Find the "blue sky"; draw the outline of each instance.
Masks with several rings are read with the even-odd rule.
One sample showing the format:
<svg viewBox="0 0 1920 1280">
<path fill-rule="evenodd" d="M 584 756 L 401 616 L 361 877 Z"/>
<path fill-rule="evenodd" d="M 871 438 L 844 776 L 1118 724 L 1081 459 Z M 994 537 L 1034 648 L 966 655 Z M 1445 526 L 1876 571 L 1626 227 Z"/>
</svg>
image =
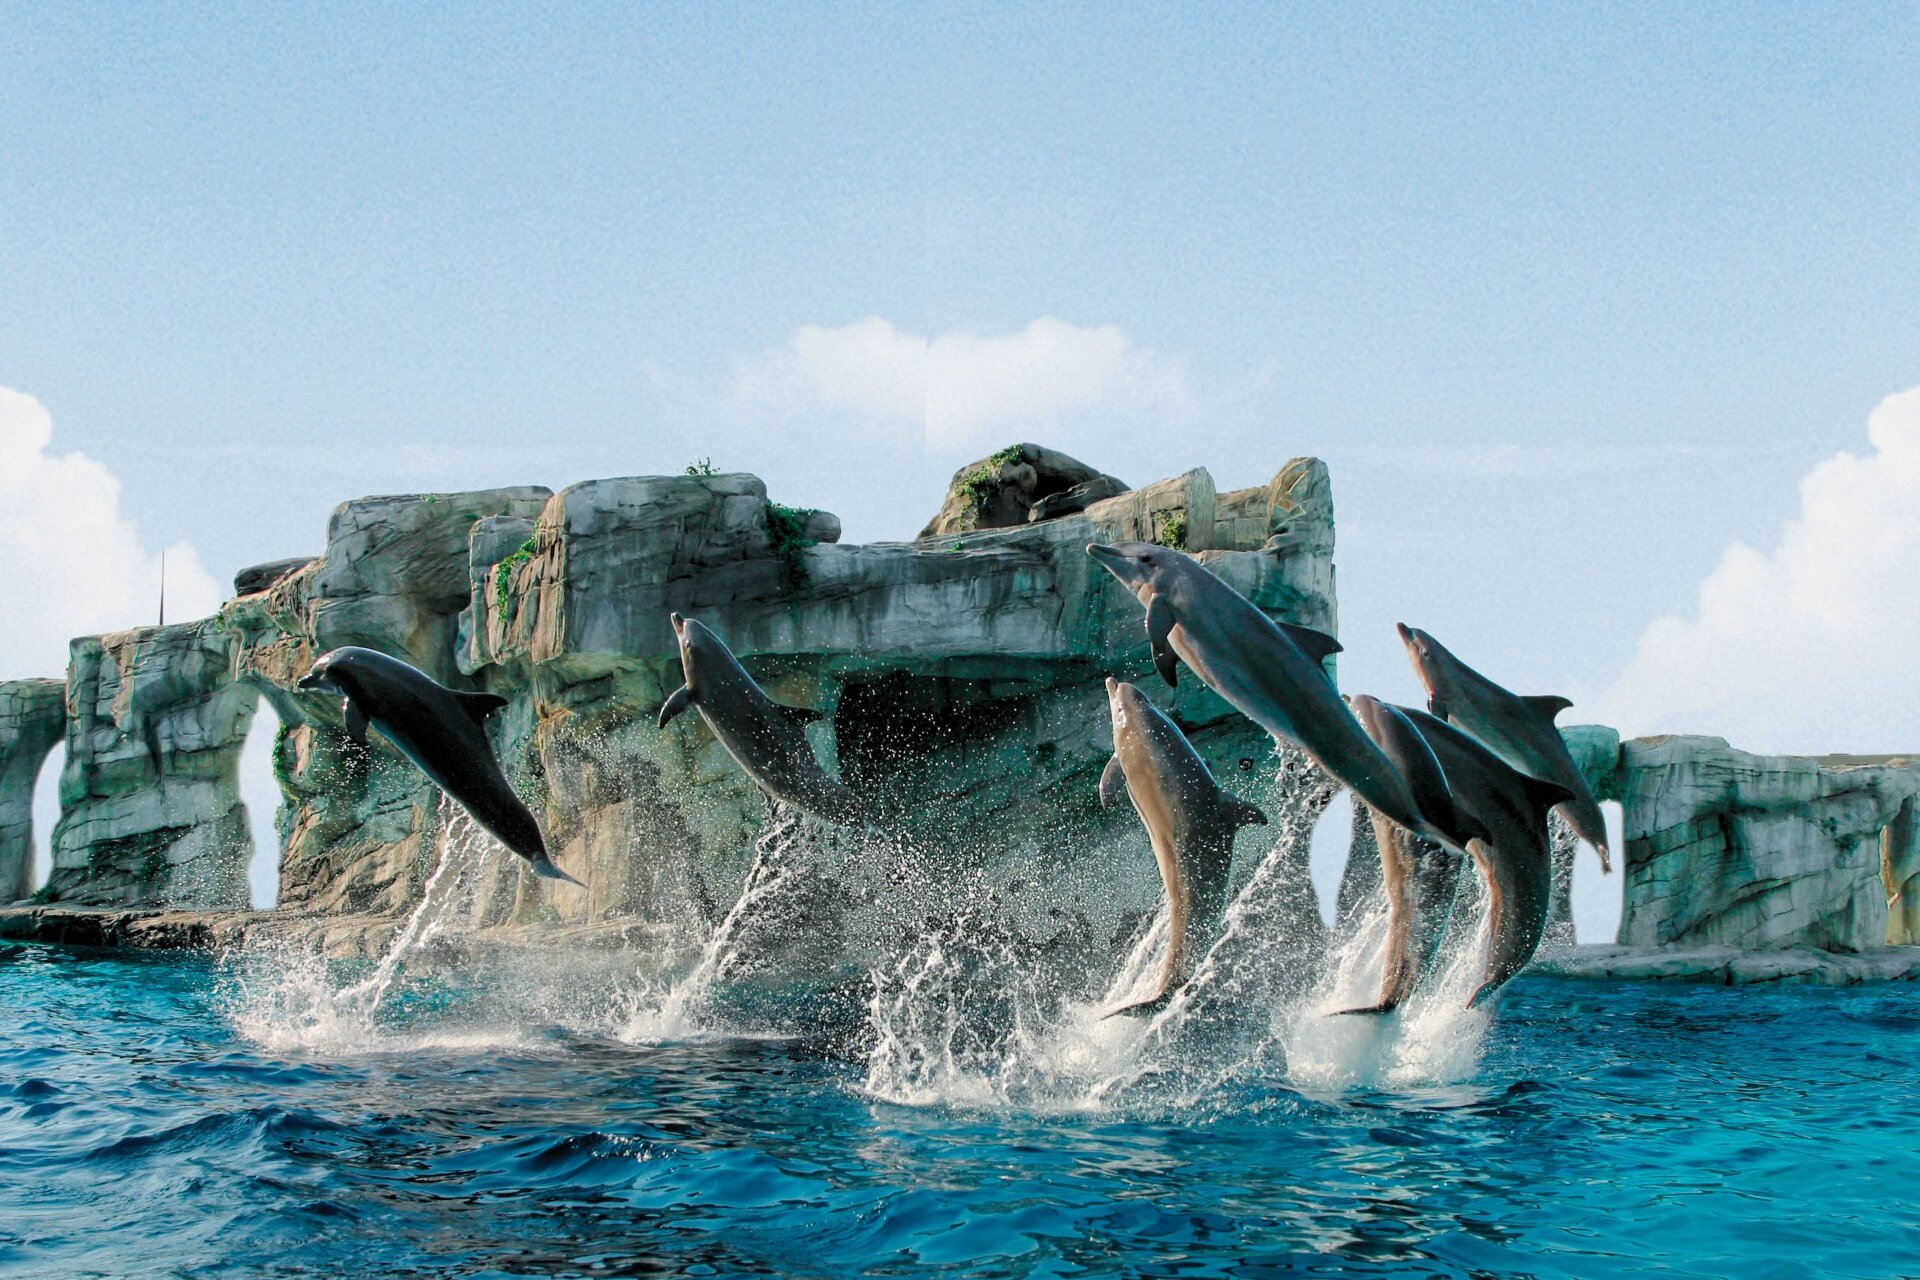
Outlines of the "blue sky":
<svg viewBox="0 0 1920 1280">
<path fill-rule="evenodd" d="M 1015 438 L 1057 443 L 1137 484 L 1205 463 L 1223 486 L 1260 482 L 1294 454 L 1322 455 L 1334 468 L 1347 684 L 1404 699 L 1415 693 L 1390 626 L 1404 616 L 1511 686 L 1627 708 L 1652 728 L 1670 709 L 1613 695 L 1651 622 L 1699 613 L 1701 588 L 1738 542 L 1770 554 L 1796 520 L 1802 479 L 1836 453 L 1867 450 L 1867 415 L 1920 377 L 1920 16 L 1910 7 L 1487 8 L 927 6 L 770 9 L 292 7 L 0 6 L 0 385 L 36 398 L 52 417 L 50 456 L 82 452 L 112 474 L 144 546 L 187 543 L 215 579 L 256 560 L 318 550 L 331 504 L 359 494 L 677 470 L 697 456 L 764 475 L 780 499 L 838 510 L 852 538 L 906 537 L 935 509 L 952 468 Z M 868 387 L 825 390 L 795 339 L 878 321 L 906 342 L 1015 340 L 1045 319 L 1121 343 L 1098 394 L 1047 388 L 977 408 L 999 377 L 990 357 L 961 370 L 964 431 L 933 432 Z M 1739 702 L 1669 711 L 1767 747 L 1890 749 L 1920 741 L 1911 713 L 1871 722 L 1816 702 L 1767 717 Z M 27 674 L 25 641 L 0 651 L 0 676 Z M 1895 560 L 1853 566 L 1870 583 Z"/>
</svg>

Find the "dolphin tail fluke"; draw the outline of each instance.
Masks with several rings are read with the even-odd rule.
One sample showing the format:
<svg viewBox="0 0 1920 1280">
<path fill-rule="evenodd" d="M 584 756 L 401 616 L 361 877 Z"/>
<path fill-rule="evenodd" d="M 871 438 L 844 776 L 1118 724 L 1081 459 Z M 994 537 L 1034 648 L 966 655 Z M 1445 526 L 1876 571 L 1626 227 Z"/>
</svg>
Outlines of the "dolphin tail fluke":
<svg viewBox="0 0 1920 1280">
<path fill-rule="evenodd" d="M 1389 1014 L 1397 1008 L 1397 1002 L 1384 1001 L 1373 1005 L 1333 1011 L 1326 1016 L 1368 1015 L 1373 1016 Z"/>
<path fill-rule="evenodd" d="M 1158 1013 L 1168 1004 L 1175 991 L 1170 988 L 1151 998 L 1115 1009 L 1103 1015 L 1101 1021 L 1121 1016 L 1144 1016 Z"/>
<path fill-rule="evenodd" d="M 539 877 L 561 881 L 584 887 L 583 882 L 568 874 L 549 859 L 544 858 L 530 863 L 534 873 Z"/>
</svg>

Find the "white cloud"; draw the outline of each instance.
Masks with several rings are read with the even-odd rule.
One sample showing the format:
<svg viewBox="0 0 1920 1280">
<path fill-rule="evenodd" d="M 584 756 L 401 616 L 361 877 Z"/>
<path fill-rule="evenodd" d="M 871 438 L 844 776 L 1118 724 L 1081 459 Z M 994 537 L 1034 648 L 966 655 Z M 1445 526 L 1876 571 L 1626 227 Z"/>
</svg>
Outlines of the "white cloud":
<svg viewBox="0 0 1920 1280">
<path fill-rule="evenodd" d="M 32 396 L 0 386 L 0 666 L 0 678 L 64 674 L 70 637 L 126 628 L 154 619 L 160 582 L 160 555 L 144 547 L 134 526 L 120 511 L 120 483 L 107 468 L 80 453 L 51 454 L 52 420 L 46 408 Z M 223 594 L 185 543 L 166 548 L 168 616 L 175 621 L 205 616 L 217 608 Z"/>
<path fill-rule="evenodd" d="M 840 327 L 803 326 L 781 346 L 731 357 L 726 385 L 719 393 L 702 395 L 698 388 L 657 367 L 649 369 L 657 389 L 704 403 L 709 412 L 726 418 L 761 417 L 798 411 L 834 411 L 886 430 L 914 429 L 931 449 L 1003 442 L 1002 437 L 1105 416 L 1173 424 L 1230 409 L 1264 390 L 1271 378 L 1267 369 L 1215 386 L 1195 376 L 1187 358 L 1140 345 L 1115 325 L 1083 327 L 1050 317 L 1037 318 L 1018 331 L 995 335 L 952 332 L 927 337 L 906 332 L 876 316 Z"/>
<path fill-rule="evenodd" d="M 1630 733 L 1693 732 L 1716 734 L 1746 749 L 1800 753 L 1920 751 L 1920 481 L 1920 388 L 1884 399 L 1869 418 L 1870 455 L 1842 453 L 1819 463 L 1800 483 L 1800 507 L 1770 554 L 1736 542 L 1702 584 L 1694 617 L 1662 617 L 1646 627 L 1629 668 L 1592 709 L 1598 718 Z"/>
</svg>

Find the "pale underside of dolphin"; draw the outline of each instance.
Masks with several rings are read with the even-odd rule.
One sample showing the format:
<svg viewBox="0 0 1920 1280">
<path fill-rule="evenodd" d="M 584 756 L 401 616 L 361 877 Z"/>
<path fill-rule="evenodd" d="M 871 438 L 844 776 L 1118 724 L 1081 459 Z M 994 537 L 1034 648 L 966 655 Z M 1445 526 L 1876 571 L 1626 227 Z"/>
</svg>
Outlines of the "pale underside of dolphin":
<svg viewBox="0 0 1920 1280">
<path fill-rule="evenodd" d="M 1570 792 L 1570 798 L 1557 809 L 1579 837 L 1594 847 L 1604 871 L 1610 871 L 1610 852 L 1604 817 L 1598 803 L 1554 722 L 1558 713 L 1572 704 L 1567 699 L 1553 695 L 1525 696 L 1512 693 L 1461 661 L 1428 633 L 1399 623 L 1397 628 L 1414 669 L 1427 693 L 1429 713 L 1476 736 L 1511 766 L 1524 773 L 1559 784 Z"/>
<path fill-rule="evenodd" d="M 1341 648 L 1336 640 L 1313 629 L 1276 622 L 1188 555 L 1155 544 L 1133 542 L 1114 545 L 1091 544 L 1087 551 L 1131 590 L 1146 608 L 1146 625 L 1155 667 L 1170 686 L 1177 683 L 1177 660 L 1186 664 L 1205 684 L 1279 740 L 1300 745 L 1320 767 L 1371 806 L 1418 833 L 1434 835 L 1398 769 L 1360 727 L 1327 674 L 1322 660 Z"/>
<path fill-rule="evenodd" d="M 536 819 L 508 784 L 482 727 L 487 717 L 508 702 L 496 694 L 451 690 L 405 662 L 370 649 L 348 646 L 325 653 L 296 685 L 301 690 L 321 690 L 342 695 L 346 735 L 364 747 L 369 726 L 379 731 L 398 751 L 513 852 L 526 859 L 537 876 L 579 884 L 551 861 Z"/>
<path fill-rule="evenodd" d="M 1105 1015 L 1149 1013 L 1161 1009 L 1188 976 L 1193 959 L 1204 950 L 1224 911 L 1235 836 L 1240 826 L 1268 823 L 1259 808 L 1223 792 L 1179 728 L 1134 685 L 1106 679 L 1115 750 L 1099 782 L 1102 805 L 1115 805 L 1124 791 L 1148 832 L 1169 902 L 1168 944 L 1153 996 Z"/>
<path fill-rule="evenodd" d="M 1488 886 L 1488 952 L 1481 982 L 1467 1003 L 1470 1008 L 1485 1002 L 1530 961 L 1544 932 L 1551 894 L 1551 873 L 1547 813 L 1570 797 L 1568 788 L 1515 770 L 1470 734 L 1425 712 L 1405 707 L 1397 708 L 1420 732 L 1444 771 L 1459 809 L 1485 828 L 1466 845 Z"/>
<path fill-rule="evenodd" d="M 1458 865 L 1446 846 L 1465 853 L 1472 841 L 1488 834 L 1484 825 L 1458 805 L 1443 767 L 1415 726 L 1396 708 L 1363 694 L 1350 702 L 1357 720 L 1405 776 L 1423 815 L 1446 838 L 1445 844 L 1418 836 L 1375 809 L 1369 813 L 1381 859 L 1382 883 L 1388 907 L 1388 928 L 1380 994 L 1374 1005 L 1338 1011 L 1350 1014 L 1385 1014 L 1397 1008 L 1410 994 L 1438 947 Z"/>
<path fill-rule="evenodd" d="M 714 736 L 755 783 L 771 797 L 830 822 L 858 825 L 871 819 L 868 804 L 823 771 L 806 736 L 806 725 L 823 718 L 818 710 L 782 705 L 769 698 L 715 633 L 701 623 L 675 613 L 671 615 L 686 682 L 670 694 L 660 711 L 658 723 L 663 728 L 689 707 L 697 708 Z"/>
</svg>

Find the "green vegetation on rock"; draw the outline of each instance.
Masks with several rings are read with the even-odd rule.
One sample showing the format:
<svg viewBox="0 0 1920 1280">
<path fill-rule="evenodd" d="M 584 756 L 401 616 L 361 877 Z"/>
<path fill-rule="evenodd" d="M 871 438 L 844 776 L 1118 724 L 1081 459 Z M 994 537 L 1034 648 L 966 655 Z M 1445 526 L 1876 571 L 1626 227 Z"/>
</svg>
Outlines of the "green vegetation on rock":
<svg viewBox="0 0 1920 1280">
<path fill-rule="evenodd" d="M 717 472 L 710 457 L 702 457 L 696 463 L 688 465 L 685 469 L 685 475 L 692 477 L 706 477 L 715 475 Z"/>
<path fill-rule="evenodd" d="M 1155 527 L 1154 542 L 1162 546 L 1178 550 L 1186 550 L 1189 528 L 1188 517 L 1184 511 L 1156 512 L 1154 519 Z"/>
<path fill-rule="evenodd" d="M 988 500 L 1001 487 L 1000 472 L 1003 466 L 1024 461 L 1024 447 L 1017 444 L 996 452 L 962 477 L 957 487 L 962 499 L 961 518 L 968 529 L 977 528 L 979 518 Z"/>
<path fill-rule="evenodd" d="M 510 583 L 513 570 L 519 565 L 531 559 L 536 552 L 536 538 L 530 536 L 521 546 L 499 563 L 494 571 L 495 600 L 498 612 L 504 616 L 507 611 L 510 598 Z"/>
<path fill-rule="evenodd" d="M 816 509 L 789 507 L 769 500 L 766 505 L 766 519 L 769 539 L 772 551 L 785 567 L 789 583 L 794 584 L 804 580 L 803 550 L 816 545 L 816 540 L 806 536 L 806 529 L 812 517 L 818 514 Z"/>
</svg>

